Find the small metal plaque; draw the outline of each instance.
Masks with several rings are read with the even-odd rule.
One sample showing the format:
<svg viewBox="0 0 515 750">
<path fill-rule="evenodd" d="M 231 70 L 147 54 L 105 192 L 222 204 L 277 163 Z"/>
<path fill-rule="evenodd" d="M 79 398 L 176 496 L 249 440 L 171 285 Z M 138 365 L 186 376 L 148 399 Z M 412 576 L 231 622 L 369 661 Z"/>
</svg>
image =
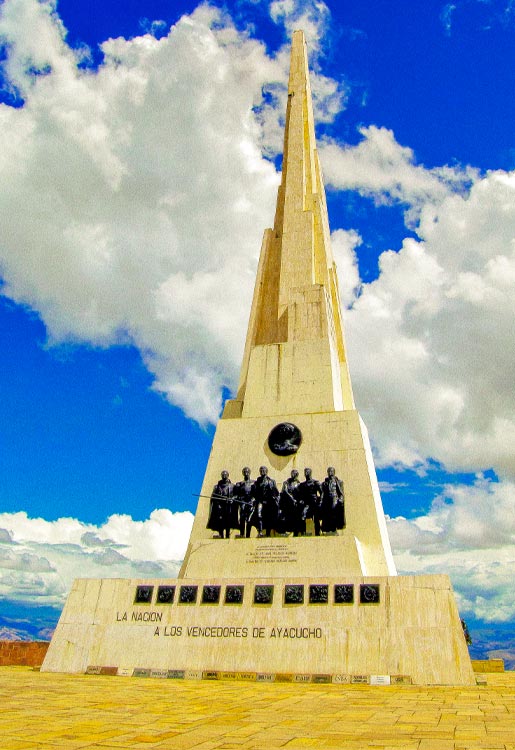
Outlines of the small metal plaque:
<svg viewBox="0 0 515 750">
<path fill-rule="evenodd" d="M 271 604 L 273 599 L 273 595 L 274 585 L 256 585 L 254 592 L 254 604 Z"/>
<path fill-rule="evenodd" d="M 171 585 L 170 586 L 164 585 L 158 586 L 156 600 L 156 604 L 172 604 L 174 600 L 175 594 L 175 586 Z"/>
<path fill-rule="evenodd" d="M 202 604 L 218 604 L 220 600 L 221 586 L 217 585 L 203 585 L 202 600 Z"/>
<path fill-rule="evenodd" d="M 194 585 L 185 585 L 180 587 L 179 603 L 184 604 L 188 604 L 195 603 L 197 599 L 198 586 Z"/>
<path fill-rule="evenodd" d="M 352 604 L 354 601 L 354 584 L 338 584 L 334 586 L 334 604 Z"/>
<path fill-rule="evenodd" d="M 302 604 L 304 601 L 304 586 L 301 584 L 291 584 L 285 586 L 284 595 L 284 604 Z"/>
<path fill-rule="evenodd" d="M 150 678 L 155 678 L 164 679 L 168 677 L 168 670 L 164 669 L 151 669 L 150 674 Z"/>
<path fill-rule="evenodd" d="M 268 445 L 272 453 L 281 456 L 288 456 L 297 452 L 302 442 L 302 435 L 300 429 L 295 425 L 288 422 L 277 424 L 270 432 L 268 438 Z"/>
<path fill-rule="evenodd" d="M 407 675 L 391 675 L 391 684 L 394 685 L 403 685 L 412 684 L 412 680 L 411 676 Z"/>
<path fill-rule="evenodd" d="M 350 684 L 351 677 L 347 674 L 335 674 L 332 679 L 333 683 L 338 684 Z"/>
<path fill-rule="evenodd" d="M 294 682 L 301 683 L 309 683 L 311 680 L 311 675 L 309 674 L 296 674 L 294 677 Z"/>
<path fill-rule="evenodd" d="M 294 680 L 294 675 L 291 673 L 276 673 L 275 677 L 275 681 L 278 682 L 293 682 Z"/>
<path fill-rule="evenodd" d="M 360 604 L 380 603 L 380 588 L 379 584 L 360 584 Z"/>
<path fill-rule="evenodd" d="M 100 675 L 105 675 L 116 676 L 118 672 L 118 668 L 113 666 L 102 666 L 100 670 Z"/>
<path fill-rule="evenodd" d="M 207 680 L 218 680 L 219 678 L 219 672 L 217 671 L 203 671 L 202 674 L 202 679 Z"/>
<path fill-rule="evenodd" d="M 151 670 L 148 668 L 135 668 L 133 672 L 133 677 L 150 677 Z"/>
<path fill-rule="evenodd" d="M 313 674 L 312 677 L 312 681 L 313 683 L 322 684 L 327 684 L 332 682 L 332 675 L 328 674 Z"/>
<path fill-rule="evenodd" d="M 276 676 L 272 673 L 257 673 L 256 677 L 256 681 L 259 682 L 273 682 Z"/>
<path fill-rule="evenodd" d="M 352 675 L 350 680 L 351 684 L 369 684 L 370 680 L 369 676 L 367 675 Z"/>
<path fill-rule="evenodd" d="M 167 678 L 170 679 L 184 679 L 185 677 L 185 671 L 183 670 L 168 670 L 168 673 Z"/>
<path fill-rule="evenodd" d="M 328 593 L 329 589 L 328 585 L 322 585 L 317 584 L 309 586 L 309 604 L 324 604 L 328 602 Z"/>
<path fill-rule="evenodd" d="M 378 686 L 385 685 L 391 685 L 391 680 L 390 675 L 370 675 L 370 684 Z"/>
<path fill-rule="evenodd" d="M 238 672 L 236 673 L 238 681 L 239 680 L 248 681 L 255 681 L 256 679 L 256 673 L 254 672 Z"/>
<path fill-rule="evenodd" d="M 88 665 L 85 674 L 88 675 L 100 675 L 102 667 L 99 664 L 98 666 L 94 665 L 90 665 L 89 667 Z"/>
<path fill-rule="evenodd" d="M 244 585 L 227 585 L 225 592 L 225 604 L 241 604 L 243 600 L 244 589 Z"/>
<path fill-rule="evenodd" d="M 185 670 L 185 673 L 184 678 L 190 680 L 188 679 L 195 680 L 201 680 L 203 674 L 201 670 Z"/>
<path fill-rule="evenodd" d="M 134 604 L 151 604 L 154 586 L 150 585 L 138 585 L 136 588 L 136 592 L 134 600 Z"/>
</svg>

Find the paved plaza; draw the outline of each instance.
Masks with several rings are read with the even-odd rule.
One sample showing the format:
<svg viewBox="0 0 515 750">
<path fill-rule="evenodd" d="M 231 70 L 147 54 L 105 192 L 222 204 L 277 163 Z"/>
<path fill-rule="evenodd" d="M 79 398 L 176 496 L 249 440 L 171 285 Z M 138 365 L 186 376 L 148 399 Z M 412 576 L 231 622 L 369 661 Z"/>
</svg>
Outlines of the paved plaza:
<svg viewBox="0 0 515 750">
<path fill-rule="evenodd" d="M 41 673 L 26 667 L 1 667 L 0 750 L 44 750 L 68 748 L 152 748 L 185 750 L 305 748 L 309 747 L 395 750 L 515 750 L 515 673 L 487 674 L 487 684 L 474 687 L 375 687 L 358 685 L 266 684 L 231 682 L 206 682 Z"/>
</svg>

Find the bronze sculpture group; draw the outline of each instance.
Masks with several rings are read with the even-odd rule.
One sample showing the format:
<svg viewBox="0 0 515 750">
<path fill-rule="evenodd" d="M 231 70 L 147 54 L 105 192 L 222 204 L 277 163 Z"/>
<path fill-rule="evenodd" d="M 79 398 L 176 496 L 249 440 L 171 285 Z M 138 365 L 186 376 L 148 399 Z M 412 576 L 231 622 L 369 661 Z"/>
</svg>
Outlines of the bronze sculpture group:
<svg viewBox="0 0 515 750">
<path fill-rule="evenodd" d="M 233 484 L 226 469 L 221 472 L 221 478 L 214 487 L 210 499 L 210 509 L 207 528 L 217 532 L 220 538 L 230 538 L 231 530 L 238 529 L 240 537 L 249 538 L 253 527 L 259 536 L 271 537 L 272 532 L 283 535 L 291 534 L 295 537 L 306 535 L 306 521 L 312 518 L 316 537 L 325 534 L 334 534 L 345 527 L 345 515 L 343 482 L 337 477 L 333 467 L 327 468 L 327 475 L 323 482 L 313 479 L 311 468 L 304 468 L 305 481 L 299 482 L 299 471 L 293 469 L 289 478 L 283 483 L 281 492 L 277 487 L 275 480 L 268 476 L 267 466 L 261 466 L 256 480 L 252 480 L 250 467 L 244 467 L 242 471 L 243 480 Z"/>
</svg>

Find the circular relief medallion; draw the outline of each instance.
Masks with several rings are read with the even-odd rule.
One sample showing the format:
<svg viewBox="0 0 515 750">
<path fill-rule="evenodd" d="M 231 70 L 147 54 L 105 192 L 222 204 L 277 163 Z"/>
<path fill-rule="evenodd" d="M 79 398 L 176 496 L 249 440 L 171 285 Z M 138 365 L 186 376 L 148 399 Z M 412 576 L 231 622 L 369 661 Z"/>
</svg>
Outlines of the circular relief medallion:
<svg viewBox="0 0 515 750">
<path fill-rule="evenodd" d="M 302 435 L 300 429 L 291 423 L 285 422 L 277 425 L 272 429 L 268 437 L 268 445 L 270 449 L 275 455 L 284 456 L 290 455 L 297 452 L 302 442 Z"/>
</svg>

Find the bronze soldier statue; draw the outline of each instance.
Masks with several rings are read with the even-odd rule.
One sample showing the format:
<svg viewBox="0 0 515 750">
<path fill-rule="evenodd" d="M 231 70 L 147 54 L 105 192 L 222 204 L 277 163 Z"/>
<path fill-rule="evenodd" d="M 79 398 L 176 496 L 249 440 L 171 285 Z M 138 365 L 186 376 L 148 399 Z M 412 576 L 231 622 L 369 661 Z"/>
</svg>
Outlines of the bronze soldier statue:
<svg viewBox="0 0 515 750">
<path fill-rule="evenodd" d="M 217 532 L 221 538 L 230 538 L 230 533 L 232 528 L 238 528 L 237 509 L 237 504 L 233 502 L 233 496 L 234 486 L 229 478 L 229 474 L 227 470 L 221 471 L 221 478 L 214 487 L 211 496 L 210 510 L 207 528 Z"/>
<path fill-rule="evenodd" d="M 343 482 L 336 476 L 334 467 L 328 467 L 327 471 L 327 475 L 322 484 L 322 530 L 327 533 L 336 533 L 338 529 L 344 529 L 346 524 L 345 520 L 344 491 Z"/>
<path fill-rule="evenodd" d="M 319 481 L 312 478 L 312 468 L 304 468 L 305 481 L 300 484 L 297 490 L 297 528 L 294 532 L 294 536 L 303 535 L 306 533 L 306 520 L 310 518 L 314 518 L 315 531 L 315 535 L 320 535 L 320 518 L 321 520 L 320 506 L 322 495 L 322 487 Z"/>
<path fill-rule="evenodd" d="M 290 477 L 283 483 L 279 501 L 279 508 L 277 530 L 280 533 L 285 533 L 296 530 L 296 525 L 297 489 L 300 483 L 298 479 L 299 473 L 297 469 L 292 469 Z"/>
<path fill-rule="evenodd" d="M 249 467 L 242 468 L 243 481 L 237 482 L 234 487 L 234 493 L 239 505 L 239 525 L 240 537 L 250 538 L 251 526 L 250 519 L 254 504 L 252 490 L 254 482 L 250 478 L 251 471 Z"/>
<path fill-rule="evenodd" d="M 279 490 L 278 492 L 275 480 L 269 477 L 267 467 L 261 466 L 259 470 L 259 476 L 254 483 L 252 491 L 254 500 L 254 507 L 251 516 L 251 524 L 257 527 L 258 532 L 258 536 L 262 536 L 264 528 L 267 537 L 270 536 L 272 529 L 275 529 L 277 521 Z"/>
</svg>

